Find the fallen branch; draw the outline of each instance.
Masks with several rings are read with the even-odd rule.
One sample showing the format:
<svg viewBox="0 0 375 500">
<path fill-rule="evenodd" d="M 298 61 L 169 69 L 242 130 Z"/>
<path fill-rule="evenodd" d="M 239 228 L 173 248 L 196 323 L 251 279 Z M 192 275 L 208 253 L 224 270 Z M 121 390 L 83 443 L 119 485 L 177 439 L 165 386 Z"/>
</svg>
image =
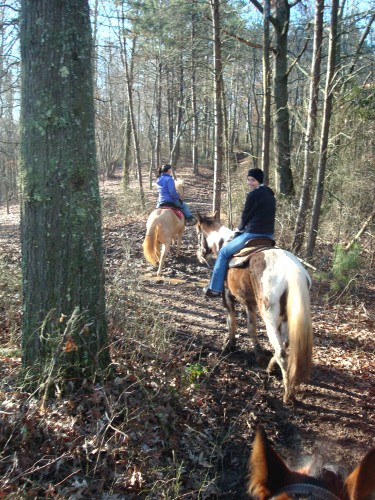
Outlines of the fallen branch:
<svg viewBox="0 0 375 500">
<path fill-rule="evenodd" d="M 346 245 L 345 250 L 346 251 L 348 251 L 353 245 L 361 236 L 366 229 L 368 225 L 375 216 L 375 209 L 374 209 L 361 228 L 352 240 Z"/>
</svg>

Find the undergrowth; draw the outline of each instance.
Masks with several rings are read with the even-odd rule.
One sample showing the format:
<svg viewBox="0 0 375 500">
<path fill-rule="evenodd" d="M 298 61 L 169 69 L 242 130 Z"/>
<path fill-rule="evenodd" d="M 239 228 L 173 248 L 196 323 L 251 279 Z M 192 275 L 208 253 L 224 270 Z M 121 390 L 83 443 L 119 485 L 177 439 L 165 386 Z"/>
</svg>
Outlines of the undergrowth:
<svg viewBox="0 0 375 500">
<path fill-rule="evenodd" d="M 15 325 L 14 333 L 9 335 L 11 350 L 0 352 L 4 362 L 0 387 L 0 494 L 9 498 L 40 498 L 49 497 L 57 499 L 76 498 L 111 498 L 176 499 L 187 488 L 199 497 L 202 491 L 208 494 L 215 489 L 215 467 L 209 461 L 217 461 L 219 445 L 208 430 L 194 431 L 199 414 L 192 404 L 200 405 L 201 382 L 207 369 L 200 365 L 188 365 L 189 355 L 174 345 L 174 327 L 167 307 L 156 306 L 147 298 L 142 281 L 142 276 L 130 256 L 131 248 L 124 244 L 119 265 L 106 274 L 107 311 L 113 376 L 101 384 L 88 380 L 72 381 L 70 391 L 60 391 L 61 373 L 53 369 L 58 343 L 51 345 L 51 356 L 45 367 L 41 368 L 37 391 L 30 393 L 19 377 L 20 367 L 18 327 L 20 319 L 16 314 L 8 319 Z M 19 271 L 17 262 L 13 268 L 1 273 L 1 290 L 14 290 L 6 306 L 9 313 L 19 310 Z M 111 217 L 122 202 L 114 198 L 104 203 L 106 217 Z M 185 421 L 191 422 L 187 428 Z"/>
</svg>

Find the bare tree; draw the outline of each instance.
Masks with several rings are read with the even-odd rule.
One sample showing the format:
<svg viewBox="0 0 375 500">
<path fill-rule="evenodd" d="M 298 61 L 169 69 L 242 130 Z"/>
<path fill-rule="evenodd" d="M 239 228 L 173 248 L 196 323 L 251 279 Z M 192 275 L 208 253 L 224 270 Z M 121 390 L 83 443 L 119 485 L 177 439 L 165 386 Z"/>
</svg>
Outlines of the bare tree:
<svg viewBox="0 0 375 500">
<path fill-rule="evenodd" d="M 295 227 L 293 247 L 296 252 L 300 251 L 303 245 L 307 214 L 310 203 L 310 196 L 313 170 L 314 152 L 313 154 L 317 120 L 320 74 L 321 68 L 323 33 L 323 24 L 324 0 L 315 0 L 315 7 L 314 34 L 314 39 L 310 80 L 309 105 L 305 138 L 304 157 L 304 166 L 302 186 L 297 217 Z"/>
<path fill-rule="evenodd" d="M 324 184 L 328 153 L 328 143 L 333 101 L 334 85 L 333 86 L 335 72 L 336 56 L 338 18 L 339 0 L 332 0 L 331 13 L 329 46 L 327 72 L 324 100 L 323 120 L 321 133 L 319 157 L 317 176 L 311 219 L 306 251 L 306 257 L 312 257 L 315 246 L 319 223 L 320 212 L 323 195 Z"/>
<path fill-rule="evenodd" d="M 214 156 L 214 182 L 213 205 L 213 211 L 220 214 L 221 204 L 221 189 L 222 179 L 223 157 L 223 133 L 222 88 L 222 66 L 221 49 L 220 26 L 220 19 L 219 0 L 210 0 L 212 19 L 213 40 L 214 60 L 214 105 L 215 127 Z"/>
</svg>

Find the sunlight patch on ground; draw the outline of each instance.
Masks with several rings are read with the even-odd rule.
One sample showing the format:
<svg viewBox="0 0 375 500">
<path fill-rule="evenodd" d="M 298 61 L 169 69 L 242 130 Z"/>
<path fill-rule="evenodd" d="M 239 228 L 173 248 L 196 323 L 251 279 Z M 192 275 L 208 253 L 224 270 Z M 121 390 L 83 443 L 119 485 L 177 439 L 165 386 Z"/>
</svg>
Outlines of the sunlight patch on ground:
<svg viewBox="0 0 375 500">
<path fill-rule="evenodd" d="M 164 281 L 168 283 L 173 285 L 182 283 L 186 284 L 187 287 L 194 287 L 198 286 L 203 287 L 207 284 L 207 280 L 200 280 L 189 283 L 188 284 L 186 279 L 174 278 L 169 277 L 165 276 L 156 276 L 149 273 L 146 273 L 142 275 L 142 279 L 144 280 L 151 281 Z"/>
</svg>

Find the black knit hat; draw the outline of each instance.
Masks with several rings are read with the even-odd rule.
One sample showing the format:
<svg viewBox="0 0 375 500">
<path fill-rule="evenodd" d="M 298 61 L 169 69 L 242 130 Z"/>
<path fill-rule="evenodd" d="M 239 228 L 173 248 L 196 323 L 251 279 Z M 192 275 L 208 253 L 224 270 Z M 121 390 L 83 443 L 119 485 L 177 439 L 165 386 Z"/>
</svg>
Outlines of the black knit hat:
<svg viewBox="0 0 375 500">
<path fill-rule="evenodd" d="M 258 168 L 253 168 L 248 171 L 248 177 L 252 177 L 257 180 L 260 184 L 263 184 L 264 176 L 264 174 L 262 170 Z"/>
</svg>

